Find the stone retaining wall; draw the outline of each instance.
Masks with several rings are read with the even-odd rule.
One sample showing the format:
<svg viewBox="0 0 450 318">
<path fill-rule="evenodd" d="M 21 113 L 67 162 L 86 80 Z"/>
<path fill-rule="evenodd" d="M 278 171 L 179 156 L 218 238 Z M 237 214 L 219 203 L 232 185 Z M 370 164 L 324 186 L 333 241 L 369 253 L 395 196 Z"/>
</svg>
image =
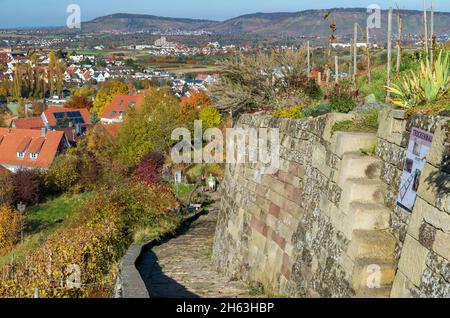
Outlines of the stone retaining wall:
<svg viewBox="0 0 450 318">
<path fill-rule="evenodd" d="M 430 116 L 422 116 L 418 115 L 405 119 L 405 112 L 392 110 L 382 113 L 381 123 L 378 135 L 378 145 L 377 152 L 384 162 L 382 179 L 389 191 L 388 204 L 392 212 L 390 229 L 397 240 L 397 256 L 400 260 L 391 296 L 396 297 L 450 297 L 450 149 L 450 140 L 449 121 L 448 117 Z M 418 196 L 412 213 L 401 208 L 396 203 L 403 166 L 403 160 L 410 137 L 412 126 L 433 134 L 433 141 L 420 182 L 417 192 Z"/>
<path fill-rule="evenodd" d="M 259 176 L 257 164 L 227 165 L 221 208 L 216 234 L 213 255 L 217 267 L 229 276 L 262 283 L 267 292 L 298 297 L 383 297 L 400 296 L 433 295 L 427 290 L 430 284 L 448 292 L 448 230 L 448 174 L 439 172 L 444 156 L 444 145 L 448 140 L 448 126 L 442 126 L 443 118 L 413 118 L 404 121 L 401 113 L 386 110 L 382 115 L 382 123 L 379 134 L 347 133 L 332 133 L 331 129 L 336 122 L 351 119 L 353 115 L 331 114 L 312 119 L 297 120 L 279 119 L 261 115 L 244 115 L 238 120 L 237 127 L 260 127 L 279 128 L 281 140 L 281 168 L 276 174 Z M 419 197 L 412 216 L 396 207 L 397 189 L 403 167 L 403 158 L 412 125 L 436 133 L 423 179 L 434 174 L 441 183 L 437 188 L 430 187 L 433 183 L 421 182 Z M 421 251 L 423 265 L 412 273 L 408 262 Z M 377 156 L 370 157 L 361 155 L 361 149 L 369 149 L 377 146 Z M 417 251 L 417 243 L 423 247 Z M 396 265 L 400 259 L 399 271 Z"/>
</svg>

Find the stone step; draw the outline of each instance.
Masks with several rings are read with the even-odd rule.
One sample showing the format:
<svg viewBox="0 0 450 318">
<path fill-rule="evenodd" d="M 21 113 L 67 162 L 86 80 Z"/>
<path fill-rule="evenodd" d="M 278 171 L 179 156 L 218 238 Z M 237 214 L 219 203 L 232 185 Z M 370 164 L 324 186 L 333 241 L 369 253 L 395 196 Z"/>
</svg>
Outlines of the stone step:
<svg viewBox="0 0 450 318">
<path fill-rule="evenodd" d="M 366 289 L 355 291 L 356 293 L 356 297 L 359 298 L 390 298 L 392 287 L 390 286 L 386 287 L 371 289 Z"/>
<path fill-rule="evenodd" d="M 357 297 L 367 297 L 372 298 L 389 297 L 392 286 L 395 277 L 397 265 L 395 261 L 382 262 L 378 260 L 363 259 L 365 260 L 356 260 L 354 266 L 352 277 L 352 284 Z"/>
<path fill-rule="evenodd" d="M 394 261 L 395 257 L 396 240 L 391 234 L 385 231 L 361 230 L 354 230 L 353 233 L 352 238 L 347 251 L 347 255 L 354 261 L 369 260 L 373 263 L 377 261 L 383 263 Z"/>
<path fill-rule="evenodd" d="M 376 145 L 377 139 L 376 134 L 370 133 L 363 133 L 341 132 L 337 132 L 333 135 L 331 144 L 333 149 L 332 150 L 338 157 L 342 158 L 344 154 L 349 153 L 359 153 L 363 149 L 367 149 L 372 147 Z"/>
<path fill-rule="evenodd" d="M 382 204 L 374 203 L 368 203 L 352 202 L 350 205 L 350 212 L 353 217 L 354 222 L 353 227 L 354 230 L 383 230 L 389 228 L 390 218 L 390 210 Z"/>
<path fill-rule="evenodd" d="M 362 178 L 356 179 L 348 179 L 345 186 L 343 190 L 341 201 L 343 208 L 349 208 L 350 204 L 354 202 L 363 203 L 373 203 L 384 204 L 385 200 L 384 194 L 383 187 L 381 180 L 374 180 Z"/>
<path fill-rule="evenodd" d="M 370 179 L 379 179 L 381 175 L 382 164 L 382 160 L 377 157 L 373 157 L 363 156 L 358 153 L 349 153 L 344 155 L 342 160 L 339 179 L 338 183 L 343 187 L 347 179 L 355 179 L 359 178 Z"/>
</svg>

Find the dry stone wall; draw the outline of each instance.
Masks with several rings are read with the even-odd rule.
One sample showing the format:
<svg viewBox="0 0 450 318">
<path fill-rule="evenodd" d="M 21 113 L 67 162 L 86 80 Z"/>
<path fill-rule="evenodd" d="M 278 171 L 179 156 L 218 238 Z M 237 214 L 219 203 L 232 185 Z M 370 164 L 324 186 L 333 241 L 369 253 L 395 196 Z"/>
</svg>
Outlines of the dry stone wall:
<svg viewBox="0 0 450 318">
<path fill-rule="evenodd" d="M 317 118 L 300 120 L 278 119 L 263 115 L 242 115 L 235 126 L 242 128 L 279 128 L 281 141 L 281 164 L 277 174 L 260 176 L 257 164 L 227 164 L 223 188 L 221 207 L 213 251 L 213 258 L 217 268 L 229 276 L 263 284 L 267 293 L 299 297 L 335 297 L 444 296 L 448 289 L 449 263 L 448 174 L 440 172 L 448 155 L 448 126 L 442 125 L 446 118 L 430 117 L 404 119 L 404 113 L 388 110 L 382 113 L 382 123 L 378 134 L 331 132 L 335 122 L 351 119 L 353 115 L 329 114 Z M 403 168 L 404 154 L 411 129 L 414 125 L 436 134 L 419 190 L 418 202 L 412 214 L 397 208 L 398 185 Z M 410 264 L 419 253 L 422 263 L 420 268 L 411 269 Z M 360 150 L 377 148 L 376 156 L 364 156 Z M 441 183 L 426 183 L 431 174 Z"/>
</svg>

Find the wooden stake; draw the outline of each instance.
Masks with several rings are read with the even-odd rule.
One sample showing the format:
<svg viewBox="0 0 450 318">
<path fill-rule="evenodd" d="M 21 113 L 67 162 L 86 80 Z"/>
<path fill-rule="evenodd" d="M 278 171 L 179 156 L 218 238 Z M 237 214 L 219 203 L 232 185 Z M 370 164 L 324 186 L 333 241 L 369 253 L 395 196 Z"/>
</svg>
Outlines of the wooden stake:
<svg viewBox="0 0 450 318">
<path fill-rule="evenodd" d="M 424 38 L 425 46 L 425 51 L 428 59 L 429 50 L 428 45 L 428 32 L 427 17 L 426 0 L 423 0 L 423 6 L 424 24 L 424 28 L 425 34 L 424 32 L 425 40 Z"/>
<path fill-rule="evenodd" d="M 353 82 L 356 82 L 357 68 L 357 31 L 358 25 L 356 22 L 354 25 L 354 48 L 353 65 Z"/>
<path fill-rule="evenodd" d="M 431 42 L 430 57 L 430 61 L 431 67 L 433 67 L 434 61 L 434 42 L 435 38 L 434 31 L 434 0 L 431 0 L 431 15 L 430 20 L 431 18 L 430 25 L 430 30 Z"/>
<path fill-rule="evenodd" d="M 367 54 L 367 60 L 368 78 L 368 82 L 370 85 L 371 81 L 371 64 L 370 47 L 370 39 L 369 32 L 369 28 L 367 25 L 366 30 L 367 46 L 366 50 Z"/>
<path fill-rule="evenodd" d="M 353 39 L 351 39 L 350 52 L 350 58 L 348 74 L 349 77 L 352 76 L 353 72 L 353 48 L 354 42 L 353 44 Z"/>
<path fill-rule="evenodd" d="M 339 81 L 339 60 L 338 56 L 335 56 L 335 82 L 338 83 Z"/>
<path fill-rule="evenodd" d="M 387 81 L 386 86 L 390 87 L 391 83 L 391 63 L 392 51 L 391 53 L 392 43 L 391 41 L 392 37 L 392 7 L 389 7 L 388 16 L 388 28 L 387 49 Z M 387 91 L 386 96 L 386 101 L 388 101 L 390 97 L 390 93 L 391 92 Z"/>
<path fill-rule="evenodd" d="M 396 70 L 396 74 L 397 78 L 398 78 L 400 74 L 401 58 L 401 46 L 402 26 L 402 19 L 399 11 L 398 10 L 397 15 L 398 34 L 397 43 L 397 57 Z"/>
<path fill-rule="evenodd" d="M 310 77 L 311 69 L 311 65 L 310 48 L 310 43 L 311 42 L 307 41 L 307 75 L 309 79 Z"/>
</svg>

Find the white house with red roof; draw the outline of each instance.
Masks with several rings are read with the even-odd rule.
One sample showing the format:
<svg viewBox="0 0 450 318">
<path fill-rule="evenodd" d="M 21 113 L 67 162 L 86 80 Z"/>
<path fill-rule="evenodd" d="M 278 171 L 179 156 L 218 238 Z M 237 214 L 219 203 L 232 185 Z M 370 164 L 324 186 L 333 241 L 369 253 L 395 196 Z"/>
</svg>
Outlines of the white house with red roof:
<svg viewBox="0 0 450 318">
<path fill-rule="evenodd" d="M 91 125 L 91 117 L 89 111 L 86 109 L 78 109 L 59 107 L 50 107 L 42 113 L 40 117 L 22 118 L 13 120 L 12 127 L 20 129 L 31 129 L 38 130 L 45 128 L 48 130 L 55 130 L 64 132 L 69 141 L 74 143 L 84 136 L 87 130 Z"/>
<path fill-rule="evenodd" d="M 123 121 L 126 114 L 130 109 L 137 108 L 141 107 L 144 97 L 143 95 L 131 95 L 133 96 L 125 95 L 118 95 L 113 98 L 111 103 L 106 107 L 101 116 L 101 122 L 106 124 L 119 123 Z"/>
<path fill-rule="evenodd" d="M 52 164 L 54 160 L 63 150 L 69 146 L 64 136 L 64 132 L 60 131 L 48 131 L 44 128 L 40 130 L 28 129 L 20 129 L 0 128 L 0 166 L 14 173 L 21 169 L 48 169 Z"/>
</svg>

